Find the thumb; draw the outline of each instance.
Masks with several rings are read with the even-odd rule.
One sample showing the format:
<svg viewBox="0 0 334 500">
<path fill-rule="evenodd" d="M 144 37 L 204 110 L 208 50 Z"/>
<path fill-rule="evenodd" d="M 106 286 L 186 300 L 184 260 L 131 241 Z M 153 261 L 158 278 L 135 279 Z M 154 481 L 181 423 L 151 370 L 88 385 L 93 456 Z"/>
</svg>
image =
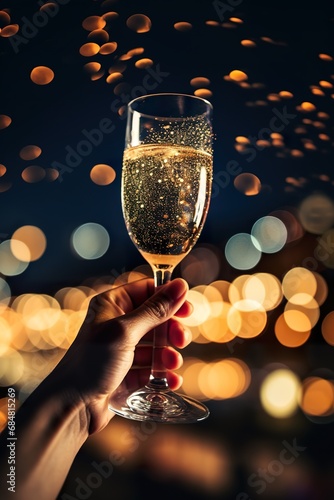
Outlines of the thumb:
<svg viewBox="0 0 334 500">
<path fill-rule="evenodd" d="M 129 331 L 135 334 L 136 342 L 151 330 L 171 318 L 180 308 L 185 301 L 188 288 L 186 281 L 180 278 L 177 278 L 172 281 L 160 287 L 156 293 L 150 297 L 139 307 L 121 318 L 124 320 L 130 322 L 130 326 Z"/>
</svg>

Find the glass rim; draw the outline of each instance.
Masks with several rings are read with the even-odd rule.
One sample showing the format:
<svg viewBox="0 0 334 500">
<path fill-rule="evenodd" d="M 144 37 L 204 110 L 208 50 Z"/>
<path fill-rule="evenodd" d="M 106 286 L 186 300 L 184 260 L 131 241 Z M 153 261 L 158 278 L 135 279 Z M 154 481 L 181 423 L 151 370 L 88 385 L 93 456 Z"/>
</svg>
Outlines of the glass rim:
<svg viewBox="0 0 334 500">
<path fill-rule="evenodd" d="M 128 112 L 141 114 L 140 115 L 145 118 L 153 118 L 157 120 L 177 119 L 181 117 L 165 116 L 160 116 L 144 113 L 132 108 L 133 104 L 142 100 L 146 98 L 167 96 L 172 97 L 180 97 L 189 99 L 193 99 L 195 101 L 201 102 L 208 107 L 208 111 L 205 111 L 194 116 L 202 116 L 213 110 L 213 106 L 211 102 L 204 98 L 197 96 L 189 94 L 173 92 L 164 92 L 162 93 L 147 94 L 145 95 L 139 96 L 133 99 L 127 104 L 127 108 Z"/>
</svg>

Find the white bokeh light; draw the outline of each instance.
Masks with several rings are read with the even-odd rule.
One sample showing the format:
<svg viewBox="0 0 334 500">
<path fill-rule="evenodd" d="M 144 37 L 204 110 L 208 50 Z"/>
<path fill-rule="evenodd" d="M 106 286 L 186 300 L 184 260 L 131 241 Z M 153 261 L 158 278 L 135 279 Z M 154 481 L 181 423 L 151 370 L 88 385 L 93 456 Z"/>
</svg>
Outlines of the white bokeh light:
<svg viewBox="0 0 334 500">
<path fill-rule="evenodd" d="M 266 216 L 259 219 L 253 226 L 251 231 L 251 235 L 255 238 L 254 244 L 258 249 L 264 253 L 275 253 L 282 249 L 286 242 L 288 233 L 285 224 L 281 220 L 276 217 L 272 216 Z"/>
<path fill-rule="evenodd" d="M 72 233 L 71 242 L 74 250 L 81 258 L 89 260 L 98 259 L 106 253 L 109 247 L 110 241 L 109 235 L 106 229 L 99 224 L 90 222 L 80 226 Z"/>
<path fill-rule="evenodd" d="M 245 233 L 238 233 L 230 238 L 226 244 L 225 249 L 225 255 L 227 260 L 230 265 L 236 269 L 243 270 L 247 270 L 252 268 L 256 266 L 260 260 L 262 254 L 259 248 L 258 243 L 255 247 L 254 237 L 249 234 Z"/>
</svg>

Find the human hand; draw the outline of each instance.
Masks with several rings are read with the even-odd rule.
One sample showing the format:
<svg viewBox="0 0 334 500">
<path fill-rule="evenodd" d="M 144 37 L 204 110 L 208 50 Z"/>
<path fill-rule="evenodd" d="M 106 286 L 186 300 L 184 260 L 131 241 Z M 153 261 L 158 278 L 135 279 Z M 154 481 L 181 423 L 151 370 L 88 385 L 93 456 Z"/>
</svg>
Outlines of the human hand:
<svg viewBox="0 0 334 500">
<path fill-rule="evenodd" d="M 56 369 L 58 376 L 63 380 L 75 399 L 79 398 L 85 405 L 89 422 L 89 434 L 103 429 L 114 415 L 108 408 L 110 396 L 122 383 L 129 387 L 138 388 L 145 384 L 149 377 L 152 353 L 152 329 L 168 320 L 168 341 L 170 345 L 165 347 L 162 354 L 162 360 L 167 370 L 167 377 L 170 388 L 175 391 L 181 384 L 182 378 L 172 371 L 180 367 L 182 363 L 182 357 L 175 348 L 184 348 L 191 340 L 190 335 L 177 320 L 176 317 L 184 317 L 190 314 L 192 307 L 186 300 L 188 288 L 184 280 L 176 279 L 160 288 L 155 294 L 153 279 L 143 279 L 110 290 L 96 296 L 91 300 L 85 320 L 74 342 Z"/>
</svg>

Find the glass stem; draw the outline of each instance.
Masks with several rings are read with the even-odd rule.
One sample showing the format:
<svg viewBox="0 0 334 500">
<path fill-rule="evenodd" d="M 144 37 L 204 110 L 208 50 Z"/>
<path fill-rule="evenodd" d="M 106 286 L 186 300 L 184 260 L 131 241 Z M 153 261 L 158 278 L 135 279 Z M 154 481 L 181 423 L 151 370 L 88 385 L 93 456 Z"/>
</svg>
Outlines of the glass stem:
<svg viewBox="0 0 334 500">
<path fill-rule="evenodd" d="M 168 345 L 167 339 L 168 335 L 168 321 L 160 325 L 154 330 L 153 343 L 152 364 L 150 377 L 148 385 L 151 389 L 164 390 L 168 390 L 169 388 L 167 380 L 167 371 L 162 361 L 162 354 L 164 347 Z M 156 291 L 161 285 L 168 283 L 171 279 L 172 273 L 172 269 L 161 269 L 153 268 Z"/>
</svg>

